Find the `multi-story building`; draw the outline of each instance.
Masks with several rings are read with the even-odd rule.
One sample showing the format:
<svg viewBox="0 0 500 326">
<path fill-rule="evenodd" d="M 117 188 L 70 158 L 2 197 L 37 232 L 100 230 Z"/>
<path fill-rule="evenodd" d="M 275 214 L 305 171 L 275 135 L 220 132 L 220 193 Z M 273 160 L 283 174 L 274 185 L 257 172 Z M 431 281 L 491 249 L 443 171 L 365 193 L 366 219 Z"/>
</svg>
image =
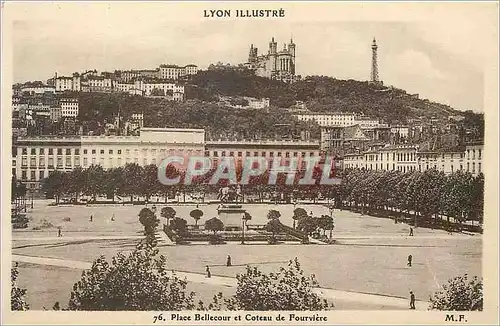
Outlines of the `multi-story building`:
<svg viewBox="0 0 500 326">
<path fill-rule="evenodd" d="M 60 99 L 61 115 L 63 117 L 75 118 L 78 116 L 79 112 L 79 102 L 77 98 L 62 98 L 64 99 Z"/>
<path fill-rule="evenodd" d="M 22 94 L 23 93 L 29 93 L 30 95 L 41 94 L 50 93 L 54 94 L 56 90 L 55 87 L 50 86 L 41 84 L 25 83 L 21 89 Z"/>
<path fill-rule="evenodd" d="M 149 96 L 155 96 L 153 95 L 170 97 L 174 100 L 181 101 L 184 99 L 184 86 L 179 84 L 158 80 L 149 80 L 139 79 L 141 80 L 136 80 L 132 83 L 116 83 L 115 88 L 117 91 L 124 92 L 134 95 Z"/>
<path fill-rule="evenodd" d="M 59 121 L 62 117 L 62 111 L 61 107 L 51 107 L 49 113 L 50 111 L 50 119 L 54 122 Z"/>
<path fill-rule="evenodd" d="M 255 99 L 251 98 L 252 99 L 248 99 L 249 107 L 255 109 L 261 109 L 268 108 L 270 105 L 270 99 L 268 98 L 263 98 L 260 100 Z"/>
<path fill-rule="evenodd" d="M 195 64 L 190 64 L 185 66 L 169 65 L 163 64 L 159 66 L 159 78 L 167 80 L 177 80 L 183 76 L 194 75 L 198 73 L 198 68 Z"/>
<path fill-rule="evenodd" d="M 339 112 L 335 113 L 314 113 L 294 114 L 293 116 L 297 118 L 300 121 L 315 121 L 319 126 L 324 127 L 331 127 L 335 126 L 342 127 L 346 127 L 351 126 L 356 124 L 356 115 L 353 113 L 348 113 Z"/>
<path fill-rule="evenodd" d="M 68 77 L 62 76 L 59 77 L 55 76 L 54 81 L 55 87 L 55 92 L 73 91 L 77 92 L 81 91 L 81 78 L 80 74 L 76 73 L 74 73 L 72 77 Z"/>
<path fill-rule="evenodd" d="M 211 158 L 215 166 L 222 157 L 234 157 L 237 164 L 243 164 L 245 157 L 263 157 L 267 159 L 270 164 L 276 158 L 281 158 L 285 161 L 290 158 L 295 158 L 299 160 L 303 158 L 321 156 L 320 146 L 318 142 L 306 141 L 291 141 L 257 140 L 253 141 L 243 140 L 237 140 L 233 141 L 229 140 L 210 140 L 206 142 L 205 156 Z M 305 167 L 305 161 L 299 168 Z"/>
<path fill-rule="evenodd" d="M 143 128 L 138 136 L 86 136 L 64 137 L 46 137 L 19 138 L 14 141 L 14 158 L 13 171 L 18 179 L 27 183 L 30 189 L 40 188 L 40 180 L 46 177 L 53 171 L 70 171 L 79 166 L 86 168 L 92 165 L 101 165 L 104 169 L 122 166 L 128 163 L 136 163 L 142 166 L 150 164 L 159 164 L 164 157 L 177 155 L 185 157 L 194 156 L 204 156 L 204 137 L 205 133 L 203 129 L 148 128 Z"/>
<path fill-rule="evenodd" d="M 93 76 L 95 75 L 86 78 L 86 79 L 82 80 L 82 91 L 87 92 L 112 92 L 113 88 L 114 82 L 111 77 L 101 76 Z"/>
<path fill-rule="evenodd" d="M 376 170 L 399 171 L 403 172 L 416 171 L 425 171 L 430 169 L 434 169 L 449 174 L 460 170 L 465 172 L 469 172 L 475 176 L 483 172 L 482 162 L 483 150 L 483 144 L 479 142 L 466 145 L 465 150 L 419 150 L 418 145 L 389 145 L 378 149 L 360 153 L 346 154 L 343 159 L 343 164 L 344 168 L 362 168 Z"/>
<path fill-rule="evenodd" d="M 296 66 L 296 45 L 291 38 L 289 45 L 284 44 L 283 48 L 280 52 L 277 48 L 277 43 L 273 37 L 269 45 L 269 49 L 268 54 L 258 55 L 258 49 L 251 44 L 248 61 L 245 65 L 248 69 L 254 70 L 256 75 L 272 79 L 281 80 L 287 82 L 291 82 L 295 80 Z"/>
<path fill-rule="evenodd" d="M 408 126 L 398 125 L 394 125 L 392 126 L 391 127 L 391 135 L 401 138 L 408 138 L 409 134 L 409 128 Z"/>
</svg>

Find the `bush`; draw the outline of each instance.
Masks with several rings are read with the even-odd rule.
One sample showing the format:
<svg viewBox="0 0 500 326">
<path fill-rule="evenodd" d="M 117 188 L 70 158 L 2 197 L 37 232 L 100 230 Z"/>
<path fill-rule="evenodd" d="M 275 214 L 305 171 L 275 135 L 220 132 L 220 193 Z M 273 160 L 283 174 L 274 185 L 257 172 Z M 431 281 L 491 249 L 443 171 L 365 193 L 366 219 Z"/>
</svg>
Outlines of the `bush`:
<svg viewBox="0 0 500 326">
<path fill-rule="evenodd" d="M 11 270 L 11 311 L 28 310 L 30 306 L 26 303 L 25 296 L 27 290 L 19 288 L 16 283 L 19 274 L 18 267 L 17 262 Z"/>
<path fill-rule="evenodd" d="M 120 252 L 108 263 L 103 256 L 95 260 L 90 270 L 84 271 L 80 280 L 73 287 L 68 310 L 97 311 L 169 311 L 190 310 L 194 308 L 193 300 L 194 292 L 186 293 L 187 282 L 174 275 L 168 277 L 166 266 L 166 258 L 160 254 L 155 245 L 153 237 L 148 237 L 140 243 L 134 251 L 127 256 Z"/>
<path fill-rule="evenodd" d="M 206 307 L 200 302 L 200 309 L 219 310 L 225 309 L 232 310 L 242 310 L 265 311 L 279 310 L 312 311 L 325 310 L 333 306 L 325 300 L 320 298 L 312 289 L 319 285 L 313 276 L 306 277 L 296 257 L 295 260 L 289 262 L 288 268 L 281 267 L 277 273 L 273 273 L 265 274 L 256 267 L 251 268 L 248 265 L 245 273 L 237 275 L 238 286 L 237 284 L 236 294 L 229 298 L 224 298 L 221 293 L 213 297 L 213 302 Z"/>
<path fill-rule="evenodd" d="M 63 221 L 66 222 L 70 222 L 71 220 L 71 218 L 70 217 L 67 217 L 63 218 Z"/>
<path fill-rule="evenodd" d="M 459 276 L 449 280 L 448 283 L 443 286 L 443 290 L 437 292 L 431 296 L 429 309 L 434 310 L 461 311 L 483 311 L 483 283 L 482 279 L 475 276 L 469 281 L 467 273 L 464 276 Z"/>
</svg>

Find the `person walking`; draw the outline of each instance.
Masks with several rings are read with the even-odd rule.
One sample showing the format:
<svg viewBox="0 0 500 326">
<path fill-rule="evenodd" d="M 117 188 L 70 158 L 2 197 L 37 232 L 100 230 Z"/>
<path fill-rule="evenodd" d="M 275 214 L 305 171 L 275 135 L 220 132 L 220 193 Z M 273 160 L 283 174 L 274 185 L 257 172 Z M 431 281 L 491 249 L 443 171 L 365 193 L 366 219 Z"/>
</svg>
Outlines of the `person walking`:
<svg viewBox="0 0 500 326">
<path fill-rule="evenodd" d="M 92 222 L 93 220 L 93 215 L 91 215 L 89 221 Z"/>
<path fill-rule="evenodd" d="M 413 230 L 412 226 L 411 228 L 410 226 L 409 236 L 413 236 L 414 235 Z"/>
<path fill-rule="evenodd" d="M 58 230 L 58 237 L 62 237 L 62 232 L 60 227 Z"/>
<path fill-rule="evenodd" d="M 411 290 L 410 293 L 410 308 L 411 310 L 415 310 L 415 296 L 413 292 Z"/>
<path fill-rule="evenodd" d="M 231 257 L 232 256 L 228 255 L 227 258 L 226 266 L 228 267 L 232 266 Z"/>
<path fill-rule="evenodd" d="M 412 255 L 409 255 L 408 257 L 408 261 L 407 265 L 408 267 L 412 267 Z"/>
<path fill-rule="evenodd" d="M 211 272 L 209 267 L 207 264 L 206 268 L 207 278 L 211 278 Z"/>
<path fill-rule="evenodd" d="M 113 214 L 111 218 L 111 221 L 115 221 L 115 214 Z"/>
</svg>

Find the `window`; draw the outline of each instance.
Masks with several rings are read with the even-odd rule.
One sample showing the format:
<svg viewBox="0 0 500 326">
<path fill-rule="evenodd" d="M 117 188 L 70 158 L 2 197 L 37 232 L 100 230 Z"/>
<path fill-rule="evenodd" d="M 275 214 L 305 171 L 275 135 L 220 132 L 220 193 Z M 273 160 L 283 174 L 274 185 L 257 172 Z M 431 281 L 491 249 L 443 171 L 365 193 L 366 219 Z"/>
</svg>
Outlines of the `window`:
<svg viewBox="0 0 500 326">
<path fill-rule="evenodd" d="M 27 148 L 22 148 L 22 155 L 27 155 Z"/>
<path fill-rule="evenodd" d="M 48 166 L 49 168 L 53 168 L 54 164 L 53 158 L 51 157 L 49 157 L 48 162 Z"/>
<path fill-rule="evenodd" d="M 40 181 L 42 179 L 44 179 L 45 175 L 44 176 L 44 171 L 42 170 L 43 171 L 39 171 L 39 177 Z"/>
<path fill-rule="evenodd" d="M 213 151 L 213 155 L 214 157 L 218 157 L 218 152 L 217 151 Z"/>
<path fill-rule="evenodd" d="M 298 155 L 297 151 L 296 153 L 295 151 L 293 154 L 293 157 L 297 157 Z"/>
<path fill-rule="evenodd" d="M 455 166 L 451 165 L 451 173 L 455 172 L 454 171 L 454 167 Z"/>
<path fill-rule="evenodd" d="M 258 156 L 258 152 L 254 152 L 253 154 L 256 158 Z"/>
<path fill-rule="evenodd" d="M 113 154 L 113 150 L 111 150 L 113 149 L 109 150 L 109 154 Z"/>
<path fill-rule="evenodd" d="M 83 159 L 83 166 L 86 167 L 87 167 L 88 163 L 88 160 L 85 156 Z"/>
<path fill-rule="evenodd" d="M 71 167 L 71 158 L 70 157 L 66 157 L 66 165 L 65 163 L 66 167 Z"/>
<path fill-rule="evenodd" d="M 460 170 L 463 170 L 463 166 L 464 165 L 460 164 Z"/>
<path fill-rule="evenodd" d="M 247 158 L 248 157 L 252 155 L 251 154 L 248 150 L 246 153 Z"/>
<path fill-rule="evenodd" d="M 467 163 L 467 172 L 471 171 L 470 170 L 470 163 Z"/>
<path fill-rule="evenodd" d="M 66 155 L 71 155 L 71 149 L 66 149 Z"/>
<path fill-rule="evenodd" d="M 62 150 L 63 149 L 59 148 L 57 150 L 57 155 L 62 155 Z"/>
<path fill-rule="evenodd" d="M 75 155 L 80 155 L 80 153 L 79 149 L 75 149 Z"/>
<path fill-rule="evenodd" d="M 481 159 L 482 152 L 481 149 L 478 149 L 478 159 Z"/>
<path fill-rule="evenodd" d="M 304 152 L 302 152 L 301 156 L 304 157 L 306 156 L 306 153 Z"/>
<path fill-rule="evenodd" d="M 310 155 L 311 157 L 314 156 L 314 152 L 310 152 Z"/>
<path fill-rule="evenodd" d="M 118 155 L 119 154 L 122 154 L 122 150 L 117 150 Z"/>
<path fill-rule="evenodd" d="M 58 167 L 62 167 L 63 164 L 62 157 L 58 157 L 57 160 L 57 165 Z"/>
<path fill-rule="evenodd" d="M 83 154 L 87 154 L 88 150 L 86 149 L 84 149 L 83 152 Z"/>
<path fill-rule="evenodd" d="M 36 159 L 35 157 L 31 157 L 30 160 L 30 165 L 31 167 L 35 167 L 36 165 Z"/>
<path fill-rule="evenodd" d="M 222 157 L 225 157 L 226 156 L 226 152 L 224 151 L 222 151 L 221 154 Z"/>
<path fill-rule="evenodd" d="M 283 156 L 282 155 L 282 152 L 278 152 L 277 155 L 279 157 Z"/>
<path fill-rule="evenodd" d="M 238 157 L 242 157 L 242 152 L 238 152 Z"/>
<path fill-rule="evenodd" d="M 27 171 L 24 171 L 23 169 L 22 174 L 22 179 L 25 180 L 27 179 Z"/>
<path fill-rule="evenodd" d="M 233 157 L 234 156 L 234 152 L 232 151 L 230 151 L 229 154 L 230 157 Z"/>
<path fill-rule="evenodd" d="M 472 173 L 475 173 L 475 164 L 473 161 L 472 166 Z"/>
<path fill-rule="evenodd" d="M 262 153 L 262 157 L 266 157 L 266 152 L 262 152 L 261 155 Z"/>
<path fill-rule="evenodd" d="M 92 154 L 96 154 L 96 150 L 94 148 L 92 151 Z"/>
<path fill-rule="evenodd" d="M 104 154 L 104 149 L 101 149 L 100 152 L 100 154 Z"/>
<path fill-rule="evenodd" d="M 39 150 L 39 154 L 41 155 L 44 154 L 44 148 L 40 148 Z"/>
<path fill-rule="evenodd" d="M 97 158 L 93 157 L 91 163 L 92 165 L 96 165 L 96 159 Z"/>
<path fill-rule="evenodd" d="M 36 180 L 36 176 L 35 171 L 31 171 L 30 176 L 30 180 Z"/>
<path fill-rule="evenodd" d="M 269 156 L 272 157 L 274 157 L 274 152 L 269 152 Z"/>
<path fill-rule="evenodd" d="M 290 157 L 290 153 L 288 152 L 286 152 L 285 155 L 286 158 L 289 158 Z"/>
<path fill-rule="evenodd" d="M 31 150 L 31 155 L 36 155 L 36 150 L 37 149 L 33 148 Z"/>
<path fill-rule="evenodd" d="M 44 167 L 45 165 L 45 159 L 44 157 L 40 157 L 39 162 L 39 166 L 40 166 Z"/>
<path fill-rule="evenodd" d="M 481 173 L 481 163 L 478 163 L 478 173 Z"/>
</svg>

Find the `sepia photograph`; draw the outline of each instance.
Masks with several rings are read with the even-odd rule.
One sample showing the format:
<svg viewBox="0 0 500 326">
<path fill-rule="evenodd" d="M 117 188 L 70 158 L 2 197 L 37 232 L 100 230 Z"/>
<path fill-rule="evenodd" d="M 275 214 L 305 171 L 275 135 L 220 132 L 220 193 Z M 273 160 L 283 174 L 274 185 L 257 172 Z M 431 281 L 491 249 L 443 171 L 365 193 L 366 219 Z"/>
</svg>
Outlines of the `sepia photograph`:
<svg viewBox="0 0 500 326">
<path fill-rule="evenodd" d="M 63 2 L 3 3 L 2 44 L 2 299 L 6 323 L 77 323 L 92 324 L 97 320 L 75 319 L 66 313 L 93 312 L 101 321 L 155 324 L 333 324 L 339 322 L 336 313 L 344 313 L 352 324 L 366 312 L 394 314 L 391 323 L 425 322 L 430 315 L 433 323 L 475 322 L 495 324 L 498 317 L 498 3 L 398 3 L 175 2 Z M 114 319 L 114 312 L 131 313 Z"/>
</svg>

